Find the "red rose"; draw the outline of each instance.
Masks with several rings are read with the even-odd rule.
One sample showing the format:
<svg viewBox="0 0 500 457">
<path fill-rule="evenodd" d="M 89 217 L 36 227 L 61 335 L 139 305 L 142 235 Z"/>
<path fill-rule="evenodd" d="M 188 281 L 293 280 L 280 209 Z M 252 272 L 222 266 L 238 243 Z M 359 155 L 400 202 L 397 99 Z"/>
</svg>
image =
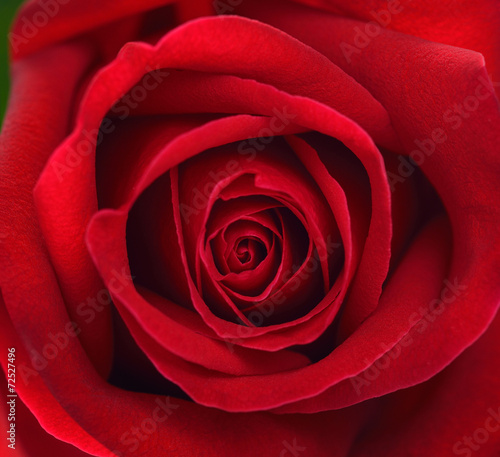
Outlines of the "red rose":
<svg viewBox="0 0 500 457">
<path fill-rule="evenodd" d="M 499 322 L 495 317 L 499 300 L 499 159 L 500 9 L 494 0 L 458 5 L 390 1 L 346 2 L 314 0 L 300 2 L 223 0 L 211 2 L 37 0 L 25 4 L 10 34 L 13 84 L 9 108 L 0 138 L 2 185 L 1 266 L 3 367 L 7 378 L 7 444 L 28 455 L 383 456 L 496 455 L 500 447 Z"/>
</svg>

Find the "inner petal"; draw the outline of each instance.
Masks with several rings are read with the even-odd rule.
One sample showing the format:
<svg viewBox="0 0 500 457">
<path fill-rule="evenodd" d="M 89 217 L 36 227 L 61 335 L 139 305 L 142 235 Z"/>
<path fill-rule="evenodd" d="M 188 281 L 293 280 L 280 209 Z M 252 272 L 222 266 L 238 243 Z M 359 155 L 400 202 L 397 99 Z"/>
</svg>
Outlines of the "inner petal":
<svg viewBox="0 0 500 457">
<path fill-rule="evenodd" d="M 231 224 L 223 230 L 219 231 L 209 246 L 211 250 L 205 250 L 205 264 L 208 274 L 221 290 L 239 307 L 237 297 L 243 297 L 249 299 L 263 293 L 269 286 L 277 275 L 282 261 L 282 246 L 281 237 L 267 227 L 273 223 L 272 211 L 265 211 L 251 216 L 246 217 Z M 219 271 L 212 270 L 210 260 L 211 258 Z M 220 266 L 224 266 L 224 272 L 220 271 Z M 221 246 L 226 247 L 223 253 Z"/>
<path fill-rule="evenodd" d="M 267 250 L 264 244 L 259 239 L 252 237 L 248 237 L 244 238 L 240 238 L 235 246 L 229 254 L 228 263 L 233 271 L 239 267 L 233 264 L 234 260 L 239 261 L 240 266 L 245 267 L 245 270 L 253 269 L 260 264 L 267 254 Z"/>
<path fill-rule="evenodd" d="M 214 264 L 221 275 L 226 275 L 231 272 L 236 273 L 247 270 L 255 269 L 265 259 L 272 248 L 274 243 L 274 234 L 268 229 L 257 222 L 247 218 L 243 218 L 218 231 L 211 237 L 205 248 L 205 255 L 213 257 Z"/>
</svg>

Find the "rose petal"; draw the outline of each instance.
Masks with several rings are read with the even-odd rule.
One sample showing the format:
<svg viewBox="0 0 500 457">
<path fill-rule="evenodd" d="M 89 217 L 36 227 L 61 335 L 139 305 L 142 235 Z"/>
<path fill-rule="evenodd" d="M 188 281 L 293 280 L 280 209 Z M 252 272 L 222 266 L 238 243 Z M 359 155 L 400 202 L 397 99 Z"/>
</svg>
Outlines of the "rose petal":
<svg viewBox="0 0 500 457">
<path fill-rule="evenodd" d="M 13 84 L 11 101 L 0 139 L 2 186 L 2 197 L 1 226 L 6 236 L 2 241 L 1 260 L 2 275 L 1 288 L 8 308 L 14 319 L 16 326 L 26 326 L 25 321 L 33 319 L 33 308 L 50 309 L 58 304 L 59 308 L 53 313 L 69 314 L 69 319 L 83 328 L 79 337 L 84 348 L 100 373 L 106 375 L 110 369 L 111 353 L 110 317 L 107 311 L 97 314 L 92 310 L 91 301 L 105 289 L 91 261 L 84 256 L 73 259 L 71 250 L 64 252 L 56 250 L 54 257 L 47 257 L 45 243 L 51 244 L 52 238 L 44 238 L 39 227 L 32 194 L 36 181 L 50 155 L 68 132 L 68 113 L 71 109 L 77 83 L 87 69 L 92 53 L 85 45 L 69 45 L 51 49 L 46 52 L 13 64 Z M 75 268 L 86 268 L 86 276 L 75 275 Z M 50 317 L 46 312 L 36 325 Z M 84 324 L 90 317 L 92 322 L 92 329 Z M 22 332 L 30 333 L 26 327 Z M 58 104 L 52 103 L 57 98 Z"/>
<path fill-rule="evenodd" d="M 377 142 L 391 149 L 399 149 L 399 142 L 394 136 L 392 128 L 387 122 L 385 113 L 381 111 L 377 101 L 372 100 L 356 86 L 349 87 L 349 101 L 338 100 L 340 90 L 333 81 L 342 81 L 342 75 L 331 76 L 331 79 L 322 83 L 321 90 L 310 85 L 293 86 L 291 81 L 284 81 L 279 78 L 284 75 L 273 72 L 276 62 L 268 62 L 261 59 L 258 72 L 253 75 L 250 68 L 240 68 L 233 61 L 233 66 L 225 65 L 220 68 L 209 69 L 207 63 L 190 64 L 185 71 L 172 71 L 155 89 L 155 99 L 149 97 L 129 110 L 132 115 L 139 115 L 181 113 L 238 113 L 261 114 L 268 112 L 277 119 L 271 128 L 281 134 L 283 121 L 292 120 L 295 113 L 290 113 L 285 107 L 281 110 L 274 104 L 269 107 L 269 102 L 277 98 L 264 95 L 273 87 L 288 93 L 312 98 L 330 106 L 356 121 L 372 135 Z M 303 80 L 309 76 L 302 74 L 304 69 L 294 69 L 297 80 Z M 318 66 L 317 71 L 320 75 L 324 70 L 319 66 L 325 64 L 318 62 L 313 67 Z M 210 70 L 229 74 L 209 74 Z M 375 118 L 365 115 L 365 111 L 371 113 Z M 292 56 L 297 50 L 290 50 Z M 287 62 L 286 69 L 291 65 Z M 327 88 L 330 92 L 325 95 Z M 267 70 L 267 74 L 262 73 Z"/>
<path fill-rule="evenodd" d="M 448 1 L 438 3 L 423 1 L 410 4 L 398 1 L 381 3 L 377 0 L 357 1 L 346 3 L 335 0 L 298 0 L 297 3 L 307 4 L 342 16 L 346 16 L 366 22 L 371 22 L 371 26 L 360 24 L 360 37 L 364 32 L 368 39 L 374 35 L 378 35 L 382 29 L 386 28 L 417 36 L 427 40 L 464 48 L 482 53 L 485 57 L 488 69 L 494 73 L 496 81 L 500 80 L 500 37 L 497 32 L 500 27 L 500 10 L 495 0 L 482 0 L 478 2 L 471 0 L 463 1 L 458 5 Z M 256 8 L 266 9 L 275 8 L 282 12 L 296 14 L 293 3 L 278 1 L 270 5 L 261 6 L 255 1 Z M 299 15 L 302 23 L 307 23 L 310 19 Z M 233 12 L 239 12 L 240 8 L 236 7 Z"/>
<path fill-rule="evenodd" d="M 439 374 L 423 384 L 384 397 L 382 409 L 383 413 L 365 441 L 354 447 L 353 454 L 364 456 L 381 454 L 391 457 L 403 455 L 410 449 L 417 455 L 440 457 L 453 451 L 455 455 L 470 454 L 475 450 L 479 455 L 494 456 L 500 446 L 499 424 L 500 420 L 500 398 L 497 387 L 500 372 L 497 364 L 492 364 L 492 360 L 496 360 L 500 357 L 498 340 L 500 319 L 497 317 L 482 337 Z M 388 439 L 392 445 L 387 450 Z M 464 395 L 465 391 L 472 395 Z"/>
<path fill-rule="evenodd" d="M 174 2 L 170 0 L 149 0 L 145 2 L 138 3 L 134 0 L 126 0 L 120 4 L 119 9 L 114 1 L 74 1 L 40 2 L 36 0 L 26 1 L 20 11 L 11 32 L 10 39 L 11 50 L 15 59 L 22 58 L 47 46 L 57 44 L 82 33 L 93 32 L 100 26 L 106 25 L 105 40 L 101 41 L 103 45 L 117 37 L 109 31 L 118 23 L 122 28 L 124 22 L 129 19 L 135 21 L 138 17 L 142 19 L 140 14 Z M 177 2 L 179 21 L 192 19 L 198 16 L 209 15 L 213 12 L 208 2 L 187 1 Z M 131 34 L 122 44 L 133 39 Z M 120 33 L 120 28 L 114 31 Z M 148 16 L 144 15 L 144 20 Z"/>
</svg>

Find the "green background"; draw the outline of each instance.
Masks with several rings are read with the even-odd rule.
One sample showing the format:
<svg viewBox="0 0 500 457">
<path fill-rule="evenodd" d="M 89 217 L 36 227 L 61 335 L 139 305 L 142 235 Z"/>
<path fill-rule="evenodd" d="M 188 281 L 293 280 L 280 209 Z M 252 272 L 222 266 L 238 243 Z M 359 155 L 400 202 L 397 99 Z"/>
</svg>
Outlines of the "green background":
<svg viewBox="0 0 500 457">
<path fill-rule="evenodd" d="M 0 123 L 2 123 L 8 96 L 9 88 L 8 52 L 8 40 L 7 35 L 9 31 L 10 25 L 19 6 L 22 2 L 22 0 L 0 0 L 0 69 Z"/>
</svg>

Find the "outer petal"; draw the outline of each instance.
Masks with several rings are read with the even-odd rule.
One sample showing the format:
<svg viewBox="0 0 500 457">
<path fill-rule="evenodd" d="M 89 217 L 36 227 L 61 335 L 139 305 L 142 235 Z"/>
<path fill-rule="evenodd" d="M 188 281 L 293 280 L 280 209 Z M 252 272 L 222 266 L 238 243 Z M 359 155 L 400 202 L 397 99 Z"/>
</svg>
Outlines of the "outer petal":
<svg viewBox="0 0 500 457">
<path fill-rule="evenodd" d="M 457 3 L 449 0 L 437 3 L 427 0 L 415 2 L 411 1 L 355 0 L 347 3 L 339 0 L 292 0 L 298 3 L 308 4 L 341 16 L 345 16 L 365 22 L 371 22 L 371 34 L 374 30 L 373 25 L 379 28 L 386 28 L 423 38 L 427 40 L 477 51 L 485 56 L 487 69 L 493 72 L 495 81 L 500 81 L 500 35 L 498 31 L 500 27 L 500 8 L 496 0 L 468 0 Z M 288 12 L 289 4 L 279 0 L 275 2 L 282 11 Z M 361 34 L 365 31 L 365 24 L 360 24 Z"/>
<path fill-rule="evenodd" d="M 11 451 L 5 451 L 5 455 L 11 453 L 19 457 L 31 457 L 35 455 L 39 457 L 51 457 L 55 455 L 62 455 L 66 457 L 84 457 L 90 455 L 71 445 L 59 440 L 45 431 L 41 426 L 28 408 L 18 396 L 16 399 L 16 435 L 15 450 Z M 9 430 L 9 425 L 7 419 L 8 411 L 5 402 L 2 402 L 0 424 L 4 430 Z M 5 379 L 2 379 L 2 395 L 6 399 L 7 391 L 7 383 Z M 7 441 L 4 446 L 11 443 Z"/>
<path fill-rule="evenodd" d="M 21 8 L 16 21 L 9 36 L 11 47 L 11 53 L 14 59 L 22 58 L 47 46 L 62 42 L 81 34 L 87 33 L 101 26 L 111 27 L 106 32 L 122 33 L 120 29 L 113 29 L 113 24 L 120 20 L 135 16 L 140 19 L 143 13 L 170 4 L 175 4 L 179 21 L 188 20 L 198 16 L 209 15 L 213 13 L 209 1 L 204 0 L 200 1 L 186 0 L 179 1 L 173 0 L 151 0 L 138 2 L 134 0 L 128 0 L 122 1 L 118 4 L 112 0 L 64 0 L 48 1 L 30 0 Z"/>
<path fill-rule="evenodd" d="M 497 316 L 487 332 L 471 347 L 441 373 L 425 383 L 410 389 L 403 390 L 382 399 L 383 413 L 364 441 L 353 447 L 353 455 L 357 457 L 366 457 L 383 455 L 388 457 L 411 456 L 417 457 L 422 456 L 437 457 L 453 455 L 496 457 L 500 448 L 500 393 L 498 387 L 500 380 L 500 369 L 498 364 L 492 362 L 500 358 L 500 320 Z"/>
<path fill-rule="evenodd" d="M 31 310 L 37 307 L 51 309 L 57 303 L 61 304 L 57 312 L 66 313 L 66 306 L 71 320 L 83 327 L 83 317 L 78 311 L 80 303 L 93 298 L 104 287 L 91 263 L 86 277 L 75 279 L 72 275 L 72 266 L 64 262 L 53 266 L 45 251 L 45 243 L 38 224 L 32 194 L 37 179 L 49 156 L 68 132 L 75 87 L 86 70 L 91 56 L 88 48 L 77 44 L 54 48 L 13 65 L 13 88 L 9 108 L 0 139 L 0 167 L 2 200 L 0 214 L 2 230 L 5 234 L 0 251 L 1 287 L 9 312 L 16 316 L 15 323 L 19 330 L 29 335 L 28 329 L 24 327 L 25 321 L 31 319 Z M 80 338 L 85 349 L 100 372 L 106 375 L 110 367 L 111 351 L 110 318 L 105 311 L 92 321 L 92 328 L 83 329 Z M 74 280 L 64 284 L 61 291 L 54 274 L 53 267 L 64 277 L 70 276 Z M 42 323 L 51 317 L 46 313 Z M 64 296 L 65 303 L 61 302 L 61 292 Z"/>
<path fill-rule="evenodd" d="M 182 400 L 168 398 L 162 395 L 153 395 L 131 392 L 116 388 L 98 378 L 84 363 L 80 353 L 70 348 L 71 356 L 63 352 L 42 371 L 30 378 L 29 385 L 18 383 L 17 388 L 19 394 L 47 432 L 84 450 L 91 455 L 111 457 L 135 453 L 158 457 L 168 454 L 174 457 L 183 457 L 189 455 L 207 455 L 252 457 L 255 453 L 277 455 L 297 446 L 319 457 L 330 457 L 332 451 L 341 456 L 346 456 L 358 432 L 375 405 L 362 405 L 339 412 L 320 414 L 314 417 L 301 415 L 277 416 L 263 413 L 245 414 L 230 414 Z M 31 364 L 23 342 L 16 333 L 1 306 L 3 331 L 0 335 L 3 352 L 14 345 L 16 349 L 16 365 L 29 368 Z M 64 328 L 65 321 L 55 314 L 50 326 L 39 332 Z M 140 435 L 143 439 L 134 438 L 134 430 L 143 427 L 152 431 L 151 424 L 155 425 L 154 431 Z M 68 371 L 67 366 L 79 367 Z M 221 429 L 225 431 L 223 439 L 220 434 Z M 44 381 L 53 388 L 48 390 Z M 42 352 L 42 346 L 37 346 L 37 350 Z M 4 357 L 0 363 L 6 366 Z M 89 405 L 99 406 L 89 409 Z"/>
</svg>

